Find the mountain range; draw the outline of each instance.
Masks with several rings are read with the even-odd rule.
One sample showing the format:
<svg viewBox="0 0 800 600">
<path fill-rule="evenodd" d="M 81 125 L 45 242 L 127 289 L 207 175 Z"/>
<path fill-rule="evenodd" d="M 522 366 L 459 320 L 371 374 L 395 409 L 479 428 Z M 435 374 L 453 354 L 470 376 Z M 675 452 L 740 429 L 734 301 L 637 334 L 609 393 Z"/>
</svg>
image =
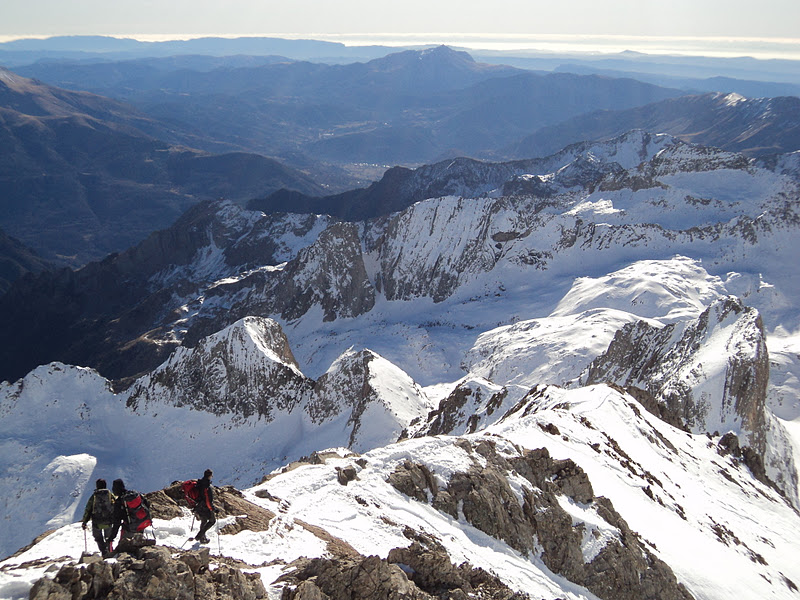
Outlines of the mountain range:
<svg viewBox="0 0 800 600">
<path fill-rule="evenodd" d="M 0 160 L 0 190 L 3 205 L 0 226 L 47 259 L 77 266 L 126 248 L 156 229 L 167 226 L 191 205 L 202 199 L 225 197 L 242 201 L 284 187 L 318 193 L 323 189 L 305 175 L 259 155 L 236 153 L 213 155 L 163 141 L 177 138 L 169 128 L 121 103 L 89 93 L 63 91 L 0 68 L 0 135 L 5 149 Z"/>
<path fill-rule="evenodd" d="M 195 190 L 233 181 L 244 192 L 233 199 L 193 197 L 177 220 L 113 254 L 76 268 L 54 268 L 11 239 L 5 253 L 29 273 L 11 282 L 0 304 L 0 556 L 0 598 L 210 597 L 300 600 L 382 598 L 528 600 L 796 598 L 800 579 L 794 530 L 800 526 L 800 308 L 800 273 L 795 256 L 800 234 L 800 152 L 792 147 L 793 99 L 750 100 L 731 94 L 659 99 L 629 110 L 578 113 L 589 138 L 512 161 L 460 157 L 392 168 L 371 185 L 327 195 L 317 187 L 256 192 L 265 180 L 246 178 L 271 159 L 245 154 L 208 155 L 150 137 L 141 123 L 179 137 L 191 129 L 87 92 L 65 92 L 5 71 L 10 114 L 43 132 L 63 118 L 90 143 L 21 144 L 16 171 L 62 149 L 80 174 L 94 168 L 146 185 L 135 173 L 169 170 L 169 161 L 120 159 L 114 149 L 155 147 L 199 162 L 196 170 L 173 170 L 169 184 Z M 512 72 L 476 63 L 467 55 L 440 48 L 401 53 L 351 68 L 279 60 L 223 66 L 209 81 L 276 68 L 299 91 L 347 72 L 352 89 L 378 81 L 395 103 L 419 72 L 447 105 L 468 78 L 466 107 L 494 108 L 493 129 L 505 117 L 523 121 L 506 95 L 532 94 L 541 77 L 559 94 L 570 89 L 631 91 L 630 82 Z M 78 520 L 99 476 L 145 492 L 153 511 L 153 546 L 120 548 L 111 560 L 92 555 Z M 213 468 L 219 523 L 207 545 L 193 539 L 195 525 L 179 485 L 209 468 Z M 366 93 L 342 105 L 359 112 L 381 95 Z M 630 118 L 639 126 L 676 128 L 676 135 L 639 129 L 619 131 Z M 575 128 L 560 117 L 564 130 L 540 141 L 543 147 Z M 460 124 L 469 110 L 446 117 Z M 453 79 L 436 77 L 446 63 Z M 251 90 L 266 83 L 251 76 Z"/>
<path fill-rule="evenodd" d="M 298 152 L 317 160 L 340 163 L 419 164 L 445 156 L 476 155 L 501 148 L 540 128 L 592 110 L 638 106 L 681 94 L 678 90 L 662 88 L 630 79 L 536 73 L 506 66 L 478 63 L 467 53 L 442 46 L 434 48 L 399 52 L 365 62 L 336 65 L 287 60 L 252 66 L 227 67 L 211 70 L 174 67 L 172 59 L 88 64 L 38 63 L 16 69 L 19 73 L 60 87 L 88 91 L 128 102 L 153 118 L 204 133 L 212 145 L 199 147 L 217 152 L 221 143 L 240 150 L 290 158 Z"/>
<path fill-rule="evenodd" d="M 184 210 L 199 200 L 223 197 L 244 203 L 282 189 L 281 194 L 252 205 L 267 210 L 303 209 L 330 212 L 360 196 L 347 219 L 370 218 L 383 209 L 371 202 L 378 196 L 390 198 L 389 207 L 402 207 L 393 184 L 403 170 L 385 170 L 384 164 L 413 165 L 446 157 L 527 158 L 550 154 L 573 142 L 610 139 L 634 128 L 670 133 L 682 139 L 757 156 L 797 150 L 798 98 L 745 99 L 734 95 L 683 96 L 680 90 L 663 88 L 629 79 L 564 73 L 537 73 L 507 66 L 476 62 L 468 53 L 444 47 L 397 52 L 361 63 L 337 64 L 312 63 L 271 56 L 167 56 L 108 62 L 42 62 L 3 72 L 1 102 L 7 151 L 2 167 L 6 208 L 0 225 L 45 258 L 75 267 L 124 249 L 177 219 Z M 367 189 L 352 190 L 360 183 L 373 186 Z"/>
<path fill-rule="evenodd" d="M 348 222 L 325 216 L 248 211 L 230 202 L 198 204 L 176 224 L 126 252 L 83 268 L 21 279 L 1 298 L 5 355 L 3 378 L 19 382 L 5 384 L 6 456 L 34 448 L 27 466 L 5 467 L 4 486 L 14 491 L 20 478 L 47 487 L 49 461 L 76 453 L 66 447 L 91 448 L 92 468 L 133 477 L 152 490 L 178 469 L 193 471 L 213 462 L 227 480 L 251 485 L 267 471 L 326 447 L 343 446 L 362 453 L 404 437 L 482 434 L 491 424 L 544 410 L 541 401 L 521 400 L 534 389 L 553 384 L 591 397 L 616 394 L 622 404 L 650 412 L 679 435 L 725 442 L 765 495 L 779 493 L 788 507 L 798 504 L 792 421 L 797 415 L 796 309 L 792 301 L 798 280 L 791 257 L 797 234 L 798 155 L 763 160 L 635 131 L 608 142 L 573 146 L 546 159 L 494 164 L 463 162 L 453 174 L 443 165 L 414 170 L 417 182 L 446 193 L 366 221 Z M 157 422 L 198 446 L 179 459 L 161 447 L 175 438 L 138 429 Z M 38 421 L 20 421 L 33 411 L 65 426 L 63 436 L 37 442 Z M 18 529 L 18 545 L 44 525 L 40 521 Z M 74 515 L 56 494 L 51 514 Z M 100 451 L 112 437 L 128 452 Z M 655 433 L 648 443 L 669 448 Z M 194 433 L 208 429 L 213 445 Z M 164 441 L 127 442 L 130 436 Z"/>
<path fill-rule="evenodd" d="M 593 140 L 610 139 L 634 128 L 668 133 L 686 141 L 744 153 L 755 157 L 794 151 L 800 147 L 800 98 L 796 96 L 769 98 L 745 98 L 737 94 L 710 93 L 696 96 L 684 96 L 625 110 L 610 110 L 591 112 L 539 130 L 520 141 L 506 152 L 512 156 L 528 158 L 556 151 L 565 145 L 588 139 Z"/>
</svg>

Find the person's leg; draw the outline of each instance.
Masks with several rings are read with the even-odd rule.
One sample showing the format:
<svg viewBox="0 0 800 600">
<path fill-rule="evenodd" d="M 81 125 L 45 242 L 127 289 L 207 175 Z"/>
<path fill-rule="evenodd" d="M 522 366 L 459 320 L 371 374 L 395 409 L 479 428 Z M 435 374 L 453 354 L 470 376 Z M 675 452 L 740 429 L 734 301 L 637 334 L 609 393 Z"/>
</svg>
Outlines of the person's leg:
<svg viewBox="0 0 800 600">
<path fill-rule="evenodd" d="M 213 513 L 205 513 L 200 515 L 201 522 L 200 525 L 200 529 L 195 539 L 204 543 L 208 543 L 209 541 L 206 535 L 207 531 L 216 523 L 216 519 Z"/>
<path fill-rule="evenodd" d="M 194 539 L 202 542 L 205 538 L 205 533 L 208 527 L 207 520 L 207 516 L 204 514 L 198 514 L 199 524 L 199 529 L 197 534 Z"/>
<path fill-rule="evenodd" d="M 102 532 L 104 543 L 104 550 L 102 550 L 103 556 L 111 556 L 113 553 L 113 548 L 112 541 L 113 543 L 112 528 L 108 527 L 100 530 Z"/>
<path fill-rule="evenodd" d="M 108 556 L 110 549 L 109 543 L 111 540 L 111 528 L 101 529 L 98 527 L 92 526 L 92 536 L 97 544 L 97 546 L 100 550 L 100 554 L 104 557 Z"/>
</svg>

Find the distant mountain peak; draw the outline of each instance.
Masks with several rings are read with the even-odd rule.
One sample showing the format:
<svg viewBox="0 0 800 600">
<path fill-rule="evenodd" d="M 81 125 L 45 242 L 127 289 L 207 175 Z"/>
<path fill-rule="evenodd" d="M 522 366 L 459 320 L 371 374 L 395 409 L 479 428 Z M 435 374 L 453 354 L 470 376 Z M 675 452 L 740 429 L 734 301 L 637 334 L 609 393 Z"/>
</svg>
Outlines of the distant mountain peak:
<svg viewBox="0 0 800 600">
<path fill-rule="evenodd" d="M 421 59 L 426 58 L 430 59 L 433 58 L 441 60 L 444 59 L 451 60 L 456 59 L 474 63 L 475 61 L 473 57 L 466 51 L 458 51 L 446 45 L 441 45 L 434 47 L 420 51 L 419 55 Z"/>
</svg>

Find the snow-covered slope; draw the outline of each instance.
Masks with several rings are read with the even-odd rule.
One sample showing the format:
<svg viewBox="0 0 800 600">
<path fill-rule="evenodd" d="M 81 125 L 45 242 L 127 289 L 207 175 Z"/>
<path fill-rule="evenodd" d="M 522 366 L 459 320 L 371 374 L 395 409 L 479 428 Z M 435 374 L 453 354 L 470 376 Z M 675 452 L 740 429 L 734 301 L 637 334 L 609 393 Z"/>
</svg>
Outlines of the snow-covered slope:
<svg viewBox="0 0 800 600">
<path fill-rule="evenodd" d="M 727 598 L 737 590 L 748 597 L 793 597 L 800 574 L 790 557 L 798 550 L 784 533 L 798 527 L 796 458 L 800 455 L 800 341 L 800 269 L 794 256 L 800 244 L 800 181 L 795 156 L 756 162 L 735 154 L 680 143 L 670 137 L 634 132 L 608 143 L 576 145 L 546 159 L 494 165 L 463 160 L 418 169 L 416 184 L 447 191 L 392 215 L 359 224 L 292 215 L 266 217 L 225 203 L 200 215 L 213 235 L 200 235 L 179 266 L 164 264 L 146 278 L 153 295 L 119 318 L 137 334 L 129 348 L 178 347 L 165 362 L 118 394 L 94 371 L 52 363 L 0 389 L 2 518 L 15 525 L 0 551 L 11 552 L 47 527 L 74 519 L 95 476 L 123 477 L 138 489 L 155 489 L 213 466 L 218 481 L 252 487 L 269 471 L 328 447 L 364 454 L 309 466 L 294 464 L 248 492 L 248 497 L 280 515 L 272 531 L 224 541 L 224 552 L 254 565 L 327 551 L 300 531 L 299 521 L 324 528 L 365 554 L 383 555 L 409 544 L 404 527 L 433 534 L 456 564 L 466 560 L 489 568 L 513 588 L 544 597 L 608 597 L 592 562 L 620 540 L 638 580 L 657 580 L 679 597 L 657 559 L 667 564 L 695 598 Z M 542 488 L 520 464 L 544 446 L 555 461 L 570 459 L 589 476 L 590 496 L 583 478 L 558 492 Z M 571 527 L 569 560 L 554 560 L 532 498 L 551 493 L 549 506 Z M 471 513 L 461 495 L 471 478 L 496 481 L 495 504 Z M 175 543 L 187 530 L 184 522 L 165 525 L 160 540 Z M 40 513 L 25 504 L 41 493 L 52 500 Z M 514 535 L 493 526 L 509 517 L 519 527 Z M 280 562 L 259 569 L 271 580 L 284 568 Z M 55 535 L 72 540 L 74 525 Z M 342 486 L 344 469 L 358 477 Z M 126 329 L 111 319 L 114 336 Z M 519 521 L 512 495 L 527 519 Z"/>
<path fill-rule="evenodd" d="M 129 390 L 115 395 L 108 381 L 90 369 L 54 364 L 40 367 L 14 384 L 0 383 L 0 517 L 5 526 L 0 541 L 0 554 L 9 554 L 50 527 L 79 519 L 96 477 L 111 481 L 119 476 L 141 490 L 158 489 L 175 480 L 199 476 L 210 465 L 223 480 L 238 484 L 251 484 L 271 470 L 320 449 L 338 446 L 367 450 L 396 440 L 412 421 L 422 419 L 432 407 L 424 392 L 403 372 L 374 353 L 345 353 L 316 385 L 295 367 L 281 327 L 272 320 L 250 317 L 202 341 L 194 350 L 179 348 L 161 368 L 136 382 Z"/>
<path fill-rule="evenodd" d="M 322 540 L 340 538 L 362 555 L 399 556 L 416 541 L 441 544 L 454 565 L 467 561 L 499 577 L 513 589 L 537 598 L 559 597 L 571 600 L 617 597 L 723 599 L 732 597 L 793 598 L 797 595 L 799 541 L 789 533 L 800 525 L 800 516 L 773 490 L 754 479 L 742 464 L 718 445 L 720 439 L 677 430 L 642 409 L 633 398 L 603 385 L 570 390 L 548 387 L 534 390 L 501 420 L 480 433 L 455 437 L 424 437 L 377 448 L 360 456 L 339 452 L 320 464 L 305 464 L 278 474 L 244 493 L 246 498 L 276 514 L 265 531 L 243 531 L 214 540 L 212 551 L 252 565 L 246 569 L 260 573 L 272 599 L 280 597 L 284 584 L 273 581 L 296 568 L 286 564 L 298 557 L 331 556 L 330 546 Z M 84 547 L 78 524 L 63 527 L 22 554 L 0 564 L 0 597 L 22 596 L 33 578 L 42 575 L 48 557 L 78 556 Z M 181 547 L 189 534 L 191 519 L 187 512 L 182 518 L 155 521 L 158 543 Z M 349 469 L 356 476 L 343 484 L 339 474 Z M 311 534 L 315 526 L 334 538 Z M 543 518 L 525 508 L 538 506 Z M 633 556 L 649 557 L 637 563 Z"/>
</svg>

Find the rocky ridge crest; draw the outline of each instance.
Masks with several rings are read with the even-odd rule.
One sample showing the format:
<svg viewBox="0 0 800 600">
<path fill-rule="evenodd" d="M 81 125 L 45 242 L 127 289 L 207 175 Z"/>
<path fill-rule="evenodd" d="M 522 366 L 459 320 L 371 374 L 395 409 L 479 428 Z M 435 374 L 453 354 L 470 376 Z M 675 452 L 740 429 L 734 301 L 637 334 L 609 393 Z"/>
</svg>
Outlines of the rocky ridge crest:
<svg viewBox="0 0 800 600">
<path fill-rule="evenodd" d="M 688 599 L 692 597 L 676 579 L 670 568 L 651 553 L 605 498 L 595 496 L 587 474 L 571 460 L 553 460 L 546 448 L 531 450 L 518 449 L 511 455 L 501 451 L 491 439 L 474 442 L 463 438 L 454 442 L 474 457 L 474 467 L 467 471 L 454 473 L 443 488 L 426 466 L 408 460 L 398 466 L 387 481 L 401 492 L 450 515 L 455 519 L 462 518 L 478 529 L 506 543 L 523 555 L 538 558 L 552 571 L 588 589 L 602 599 Z M 563 508 L 563 502 L 575 503 L 585 511 L 596 514 L 602 524 L 581 522 Z M 515 477 L 522 477 L 528 483 L 520 492 L 513 489 L 508 480 Z"/>
</svg>

